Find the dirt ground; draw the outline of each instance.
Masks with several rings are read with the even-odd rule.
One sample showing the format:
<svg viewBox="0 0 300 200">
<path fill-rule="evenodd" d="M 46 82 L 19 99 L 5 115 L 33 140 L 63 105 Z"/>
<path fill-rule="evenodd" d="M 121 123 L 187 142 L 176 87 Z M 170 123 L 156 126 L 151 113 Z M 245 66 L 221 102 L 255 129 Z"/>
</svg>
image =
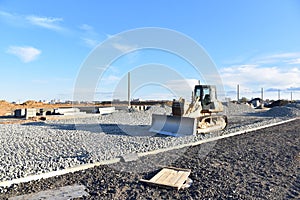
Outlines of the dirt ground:
<svg viewBox="0 0 300 200">
<path fill-rule="evenodd" d="M 9 114 L 13 114 L 14 110 L 18 109 L 27 108 L 50 108 L 67 107 L 72 107 L 72 104 L 45 104 L 40 102 L 32 101 L 30 100 L 25 102 L 21 104 L 14 104 L 7 102 L 3 100 L 0 100 L 0 116 L 5 116 Z"/>
<path fill-rule="evenodd" d="M 122 168 L 122 163 L 111 165 L 101 166 L 86 170 L 38 181 L 34 181 L 11 186 L 5 193 L 0 195 L 0 198 L 5 199 L 13 196 L 31 193 L 63 186 L 71 185 L 76 183 L 86 185 L 89 195 L 80 199 L 300 199 L 300 120 L 296 120 L 288 123 L 225 139 L 219 140 L 216 144 L 212 145 L 208 143 L 186 149 L 185 154 L 172 163 L 172 167 L 187 168 L 192 170 L 190 177 L 193 181 L 191 187 L 178 191 L 173 189 L 150 186 L 139 181 L 142 178 L 149 178 L 155 174 L 159 168 L 154 166 L 158 164 L 157 159 L 167 159 L 172 157 L 177 152 L 168 152 L 150 156 L 143 157 L 136 161 L 126 163 L 126 167 L 132 165 L 132 172 L 128 172 L 117 170 Z M 152 171 L 141 173 L 136 173 L 133 167 L 144 166 L 142 165 L 153 166 Z M 201 155 L 204 149 L 211 149 L 206 156 Z"/>
</svg>

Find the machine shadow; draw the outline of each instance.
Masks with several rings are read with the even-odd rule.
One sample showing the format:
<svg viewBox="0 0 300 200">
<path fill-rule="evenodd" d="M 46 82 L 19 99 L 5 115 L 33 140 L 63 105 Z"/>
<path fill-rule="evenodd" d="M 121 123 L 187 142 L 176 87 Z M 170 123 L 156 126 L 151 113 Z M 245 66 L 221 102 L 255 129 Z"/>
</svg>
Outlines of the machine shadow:
<svg viewBox="0 0 300 200">
<path fill-rule="evenodd" d="M 141 136 L 150 137 L 148 136 L 157 137 L 167 137 L 167 136 L 150 132 L 149 133 L 150 125 L 141 125 L 113 124 L 54 124 L 50 124 L 43 122 L 29 122 L 21 125 L 26 126 L 41 126 L 48 127 L 52 129 L 63 130 L 72 130 L 87 131 L 93 133 L 112 135 L 127 136 L 134 136 L 143 137 Z"/>
</svg>

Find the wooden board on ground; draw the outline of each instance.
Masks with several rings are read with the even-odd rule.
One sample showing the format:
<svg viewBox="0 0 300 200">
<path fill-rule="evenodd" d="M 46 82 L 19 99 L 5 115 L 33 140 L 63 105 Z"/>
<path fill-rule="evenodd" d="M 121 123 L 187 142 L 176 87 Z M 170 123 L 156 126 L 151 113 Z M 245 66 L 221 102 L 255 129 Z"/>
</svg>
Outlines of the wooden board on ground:
<svg viewBox="0 0 300 200">
<path fill-rule="evenodd" d="M 186 169 L 171 167 L 165 167 L 161 170 L 154 176 L 149 180 L 141 179 L 140 181 L 151 184 L 170 187 L 176 188 L 179 190 L 183 186 L 191 172 L 191 170 L 190 169 Z"/>
</svg>

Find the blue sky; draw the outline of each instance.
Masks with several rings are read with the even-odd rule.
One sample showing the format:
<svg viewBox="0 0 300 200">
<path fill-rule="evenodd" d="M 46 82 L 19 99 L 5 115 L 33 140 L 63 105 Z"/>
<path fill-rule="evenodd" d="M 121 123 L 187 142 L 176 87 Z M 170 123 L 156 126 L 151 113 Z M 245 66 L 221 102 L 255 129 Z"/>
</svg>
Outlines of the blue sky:
<svg viewBox="0 0 300 200">
<path fill-rule="evenodd" d="M 190 1 L 139 1 L 135 0 L 121 1 L 81 1 L 61 0 L 29 1 L 0 0 L 0 67 L 1 71 L 0 76 L 1 93 L 0 98 L 10 101 L 24 101 L 28 99 L 41 100 L 59 99 L 63 100 L 72 99 L 75 82 L 83 62 L 98 44 L 118 33 L 128 30 L 145 27 L 160 27 L 174 30 L 186 35 L 193 39 L 204 48 L 216 65 L 222 79 L 227 97 L 235 98 L 236 85 L 240 83 L 241 95 L 248 98 L 259 97 L 261 88 L 265 89 L 265 98 L 277 98 L 277 90 L 281 90 L 281 98 L 289 99 L 292 91 L 293 97 L 300 100 L 300 2 L 296 0 L 239 1 L 235 0 L 221 1 L 204 1 L 200 0 Z M 192 84 L 200 78 L 187 63 L 168 53 L 146 50 L 126 55 L 114 62 L 101 78 L 98 88 L 95 92 L 95 100 L 107 100 L 112 98 L 112 93 L 118 84 L 123 83 L 126 73 L 138 66 L 149 63 L 159 63 L 171 66 Z M 133 98 L 153 99 L 174 97 L 167 90 L 157 86 L 148 85 L 133 93 Z M 158 72 L 158 76 L 164 77 L 167 75 Z"/>
</svg>

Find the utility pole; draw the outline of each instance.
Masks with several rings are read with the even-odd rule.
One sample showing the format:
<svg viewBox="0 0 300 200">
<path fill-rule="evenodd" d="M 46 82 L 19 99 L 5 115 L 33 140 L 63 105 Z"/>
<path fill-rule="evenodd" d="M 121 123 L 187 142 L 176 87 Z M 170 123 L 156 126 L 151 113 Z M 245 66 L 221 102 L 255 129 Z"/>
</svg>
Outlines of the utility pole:
<svg viewBox="0 0 300 200">
<path fill-rule="evenodd" d="M 237 102 L 239 102 L 239 89 L 240 91 L 239 87 L 239 83 L 237 86 Z"/>
<path fill-rule="evenodd" d="M 265 107 L 264 106 L 264 90 L 265 89 L 261 88 L 261 102 L 262 100 L 261 104 L 261 108 Z"/>
<path fill-rule="evenodd" d="M 130 72 L 128 72 L 128 107 L 132 106 L 131 105 L 130 100 Z"/>
</svg>

